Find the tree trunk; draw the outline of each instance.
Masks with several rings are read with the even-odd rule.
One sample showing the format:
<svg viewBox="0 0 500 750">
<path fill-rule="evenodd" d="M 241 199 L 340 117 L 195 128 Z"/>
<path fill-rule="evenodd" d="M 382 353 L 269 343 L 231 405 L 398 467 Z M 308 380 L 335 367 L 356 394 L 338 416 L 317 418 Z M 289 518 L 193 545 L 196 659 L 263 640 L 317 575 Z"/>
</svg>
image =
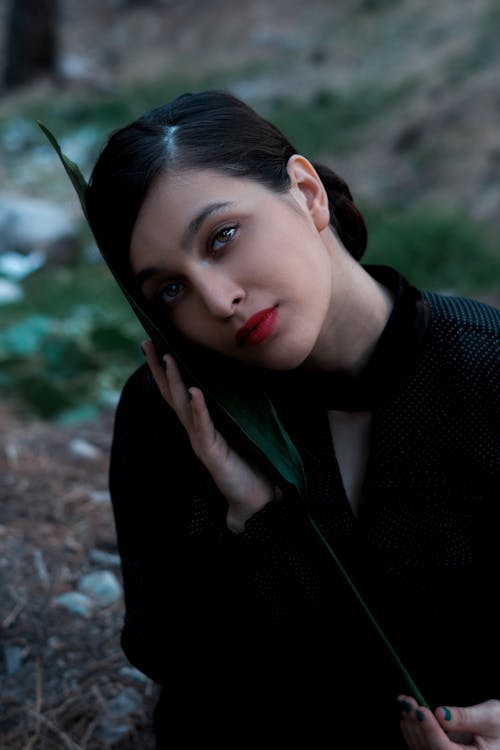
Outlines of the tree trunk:
<svg viewBox="0 0 500 750">
<path fill-rule="evenodd" d="M 57 51 L 57 0 L 11 0 L 7 16 L 6 55 L 6 64 L 4 74 L 4 84 L 6 88 L 12 88 L 29 83 L 39 77 L 50 76 L 54 75 L 56 71 Z"/>
</svg>

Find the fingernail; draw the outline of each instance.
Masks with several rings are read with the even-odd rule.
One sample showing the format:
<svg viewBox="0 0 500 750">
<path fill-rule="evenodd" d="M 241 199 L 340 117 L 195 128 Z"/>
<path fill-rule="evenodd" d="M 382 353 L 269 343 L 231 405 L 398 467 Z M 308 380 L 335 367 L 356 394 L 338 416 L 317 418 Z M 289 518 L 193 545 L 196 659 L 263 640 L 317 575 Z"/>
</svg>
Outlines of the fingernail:
<svg viewBox="0 0 500 750">
<path fill-rule="evenodd" d="M 443 712 L 444 718 L 446 721 L 450 721 L 452 716 L 450 709 L 448 707 L 442 706 L 441 709 Z"/>
<path fill-rule="evenodd" d="M 404 712 L 410 713 L 412 708 L 410 704 L 405 700 L 401 699 L 397 701 L 402 710 L 406 711 Z"/>
<path fill-rule="evenodd" d="M 163 365 L 165 370 L 167 370 L 167 359 L 165 354 L 162 358 Z"/>
<path fill-rule="evenodd" d="M 192 401 L 192 395 L 190 391 L 188 390 L 187 392 L 189 402 L 190 401 Z"/>
<path fill-rule="evenodd" d="M 419 709 L 417 709 L 416 712 L 416 716 L 419 722 L 423 722 L 425 717 L 423 712 Z"/>
</svg>

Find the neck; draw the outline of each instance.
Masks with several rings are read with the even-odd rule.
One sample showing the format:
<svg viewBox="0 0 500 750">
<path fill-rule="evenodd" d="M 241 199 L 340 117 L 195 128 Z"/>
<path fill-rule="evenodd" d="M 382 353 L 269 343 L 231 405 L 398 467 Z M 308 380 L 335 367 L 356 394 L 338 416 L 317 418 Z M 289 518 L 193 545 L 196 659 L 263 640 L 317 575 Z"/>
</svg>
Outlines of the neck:
<svg viewBox="0 0 500 750">
<path fill-rule="evenodd" d="M 341 273 L 336 274 L 330 313 L 323 330 L 315 352 L 305 365 L 308 369 L 337 371 L 356 375 L 367 363 L 390 316 L 394 302 L 393 294 L 385 287 L 370 276 L 359 263 L 349 256 Z"/>
</svg>

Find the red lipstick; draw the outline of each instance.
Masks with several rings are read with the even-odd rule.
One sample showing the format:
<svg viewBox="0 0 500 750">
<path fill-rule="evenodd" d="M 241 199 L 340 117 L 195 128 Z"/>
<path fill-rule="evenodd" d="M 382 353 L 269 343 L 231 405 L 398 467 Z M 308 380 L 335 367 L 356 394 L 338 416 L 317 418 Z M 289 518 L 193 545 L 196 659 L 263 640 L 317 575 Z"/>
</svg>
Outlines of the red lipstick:
<svg viewBox="0 0 500 750">
<path fill-rule="evenodd" d="M 237 344 L 241 346 L 248 345 L 255 345 L 260 343 L 266 339 L 272 332 L 276 323 L 278 315 L 278 308 L 276 306 L 259 311 L 251 316 L 237 332 L 235 337 Z"/>
</svg>

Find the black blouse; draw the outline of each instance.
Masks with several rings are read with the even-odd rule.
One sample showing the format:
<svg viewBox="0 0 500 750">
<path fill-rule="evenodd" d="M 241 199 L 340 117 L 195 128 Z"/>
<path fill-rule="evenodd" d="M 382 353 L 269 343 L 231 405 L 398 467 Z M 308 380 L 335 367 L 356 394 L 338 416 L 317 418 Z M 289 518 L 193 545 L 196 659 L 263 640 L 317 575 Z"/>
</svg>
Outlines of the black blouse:
<svg viewBox="0 0 500 750">
<path fill-rule="evenodd" d="M 309 487 L 309 509 L 290 491 L 281 502 L 271 502 L 248 521 L 242 534 L 232 535 L 225 527 L 226 504 L 206 472 L 193 455 L 182 427 L 162 400 L 145 366 L 132 375 L 125 388 L 117 411 L 111 461 L 110 482 L 125 588 L 126 610 L 122 644 L 131 662 L 164 687 L 155 718 L 159 749 L 167 746 L 179 730 L 187 742 L 211 739 L 227 747 L 240 737 L 285 744 L 306 738 L 307 746 L 402 748 L 395 697 L 410 690 L 397 664 L 307 520 L 308 510 L 430 705 L 467 705 L 500 695 L 500 653 L 496 647 L 500 623 L 494 596 L 500 570 L 498 535 L 499 523 L 499 311 L 480 302 L 415 290 L 392 269 L 368 267 L 369 272 L 393 290 L 397 304 L 368 365 L 358 378 L 293 374 L 267 381 L 277 409 L 303 459 Z M 363 488 L 363 511 L 355 519 L 346 496 L 329 430 L 327 409 L 370 409 L 372 416 L 371 450 Z"/>
</svg>

